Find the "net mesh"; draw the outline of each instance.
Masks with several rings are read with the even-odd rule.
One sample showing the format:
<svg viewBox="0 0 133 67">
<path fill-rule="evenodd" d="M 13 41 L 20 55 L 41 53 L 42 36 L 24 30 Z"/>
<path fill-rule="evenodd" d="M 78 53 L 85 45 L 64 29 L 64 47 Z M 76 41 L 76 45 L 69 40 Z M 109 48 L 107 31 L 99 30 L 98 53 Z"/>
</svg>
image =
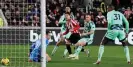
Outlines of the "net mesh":
<svg viewBox="0 0 133 67">
<path fill-rule="evenodd" d="M 0 6 L 1 10 L 0 15 L 0 27 L 1 25 L 0 32 L 0 61 L 3 58 L 7 58 L 9 59 L 9 63 L 8 67 L 39 67 L 42 65 L 38 62 L 28 62 L 29 56 L 28 57 L 30 47 L 32 43 L 33 42 L 34 42 L 39 38 L 40 30 L 40 20 L 39 22 L 40 16 L 40 8 L 39 10 L 40 4 L 40 0 L 0 0 Z M 0 64 L 0 67 L 5 66 L 1 64 Z"/>
</svg>

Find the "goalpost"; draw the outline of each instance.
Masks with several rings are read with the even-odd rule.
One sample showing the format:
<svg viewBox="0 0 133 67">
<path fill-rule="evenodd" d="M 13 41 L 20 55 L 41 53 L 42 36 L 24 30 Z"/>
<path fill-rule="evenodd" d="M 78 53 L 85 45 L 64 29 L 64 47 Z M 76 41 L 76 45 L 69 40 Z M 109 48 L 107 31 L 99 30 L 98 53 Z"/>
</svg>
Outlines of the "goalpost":
<svg viewBox="0 0 133 67">
<path fill-rule="evenodd" d="M 8 58 L 9 60 L 9 65 L 6 67 L 46 67 L 46 46 L 45 42 L 46 26 L 46 18 L 46 0 L 1 0 L 0 3 L 1 9 L 4 15 L 7 20 L 8 26 L 6 27 L 0 27 L 0 62 L 1 60 L 3 58 Z M 28 53 L 29 55 L 30 50 L 29 50 L 33 42 L 34 42 L 40 38 L 41 35 L 41 40 L 42 44 L 41 48 L 41 62 L 29 62 L 29 58 Z M 38 11 L 39 9 L 40 11 L 39 13 L 36 13 L 36 7 Z M 5 67 L 5 65 L 3 65 L 0 63 L 0 67 Z M 38 24 L 37 22 L 39 21 L 39 23 Z M 37 24 L 34 23 L 36 22 L 37 23 Z M 37 16 L 35 15 L 37 14 Z"/>
<path fill-rule="evenodd" d="M 41 31 L 42 45 L 42 49 L 41 47 L 42 50 L 41 55 L 42 53 L 41 57 L 42 55 L 42 60 L 41 67 L 46 67 L 46 41 L 45 43 L 46 39 L 45 36 L 46 38 L 45 34 L 46 36 L 46 0 L 41 0 Z"/>
</svg>

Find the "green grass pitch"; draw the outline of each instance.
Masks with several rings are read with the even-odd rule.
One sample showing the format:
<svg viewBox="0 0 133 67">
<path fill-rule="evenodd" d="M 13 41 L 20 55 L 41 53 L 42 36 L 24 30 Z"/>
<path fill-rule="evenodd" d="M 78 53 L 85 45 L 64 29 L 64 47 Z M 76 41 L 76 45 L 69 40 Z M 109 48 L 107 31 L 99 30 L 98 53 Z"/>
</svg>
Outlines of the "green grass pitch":
<svg viewBox="0 0 133 67">
<path fill-rule="evenodd" d="M 76 60 L 66 59 L 61 56 L 63 56 L 63 52 L 65 47 L 64 46 L 60 46 L 57 51 L 55 55 L 50 57 L 52 58 L 52 62 L 47 63 L 47 67 L 133 67 L 133 64 L 129 65 L 130 64 L 127 64 L 125 55 L 124 50 L 122 46 L 105 46 L 105 50 L 103 56 L 102 61 L 100 65 L 95 65 L 92 63 L 96 62 L 97 58 L 97 57 L 99 46 L 89 46 L 90 52 L 90 57 L 86 57 L 86 54 L 82 52 L 81 54 L 80 52 L 79 60 Z M 133 61 L 133 46 L 129 46 L 131 58 L 131 61 Z M 53 46 L 49 46 L 47 52 L 50 54 L 53 48 Z"/>
<path fill-rule="evenodd" d="M 52 58 L 52 61 L 48 63 L 47 62 L 47 67 L 133 67 L 133 64 L 130 64 L 132 65 L 127 64 L 125 55 L 124 50 L 122 46 L 105 46 L 105 51 L 103 56 L 102 61 L 100 65 L 93 65 L 93 64 L 97 59 L 97 57 L 99 46 L 89 46 L 90 52 L 90 57 L 86 57 L 86 54 L 82 52 L 80 53 L 79 60 L 75 60 L 67 59 L 62 57 L 63 55 L 63 53 L 65 46 L 60 46 L 57 51 L 55 55 L 50 57 Z M 25 46 L 27 45 L 0 45 L 0 59 L 2 58 L 6 58 L 6 57 L 10 59 L 10 64 L 8 66 L 4 66 L 0 64 L 0 67 L 41 67 L 41 64 L 40 63 L 28 62 L 27 63 L 28 57 L 27 55 L 29 51 L 28 48 L 29 50 L 29 45 Z M 129 46 L 131 58 L 132 63 L 133 61 L 133 46 Z M 54 46 L 48 46 L 47 48 L 47 52 L 50 56 L 52 50 Z"/>
</svg>

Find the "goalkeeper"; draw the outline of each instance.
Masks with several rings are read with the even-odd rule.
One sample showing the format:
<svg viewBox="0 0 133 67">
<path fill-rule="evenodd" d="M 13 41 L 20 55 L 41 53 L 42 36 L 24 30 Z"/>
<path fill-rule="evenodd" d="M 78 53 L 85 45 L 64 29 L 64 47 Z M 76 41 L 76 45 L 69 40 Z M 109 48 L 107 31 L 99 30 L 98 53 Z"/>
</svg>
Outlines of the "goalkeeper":
<svg viewBox="0 0 133 67">
<path fill-rule="evenodd" d="M 30 62 L 34 61 L 35 62 L 40 62 L 41 58 L 41 39 L 37 40 L 34 44 L 33 42 L 30 48 L 29 61 Z M 48 32 L 46 32 L 46 44 L 48 47 L 50 37 L 50 33 Z M 46 54 L 46 58 L 47 62 L 51 61 L 51 59 L 48 54 Z"/>
</svg>

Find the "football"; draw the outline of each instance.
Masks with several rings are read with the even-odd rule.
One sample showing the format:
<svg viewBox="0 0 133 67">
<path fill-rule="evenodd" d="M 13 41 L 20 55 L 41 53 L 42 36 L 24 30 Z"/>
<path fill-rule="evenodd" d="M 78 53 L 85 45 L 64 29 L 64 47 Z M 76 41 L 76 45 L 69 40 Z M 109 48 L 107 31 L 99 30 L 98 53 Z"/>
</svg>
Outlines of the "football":
<svg viewBox="0 0 133 67">
<path fill-rule="evenodd" d="M 9 65 L 9 59 L 7 58 L 3 58 L 1 61 L 2 65 Z"/>
</svg>

